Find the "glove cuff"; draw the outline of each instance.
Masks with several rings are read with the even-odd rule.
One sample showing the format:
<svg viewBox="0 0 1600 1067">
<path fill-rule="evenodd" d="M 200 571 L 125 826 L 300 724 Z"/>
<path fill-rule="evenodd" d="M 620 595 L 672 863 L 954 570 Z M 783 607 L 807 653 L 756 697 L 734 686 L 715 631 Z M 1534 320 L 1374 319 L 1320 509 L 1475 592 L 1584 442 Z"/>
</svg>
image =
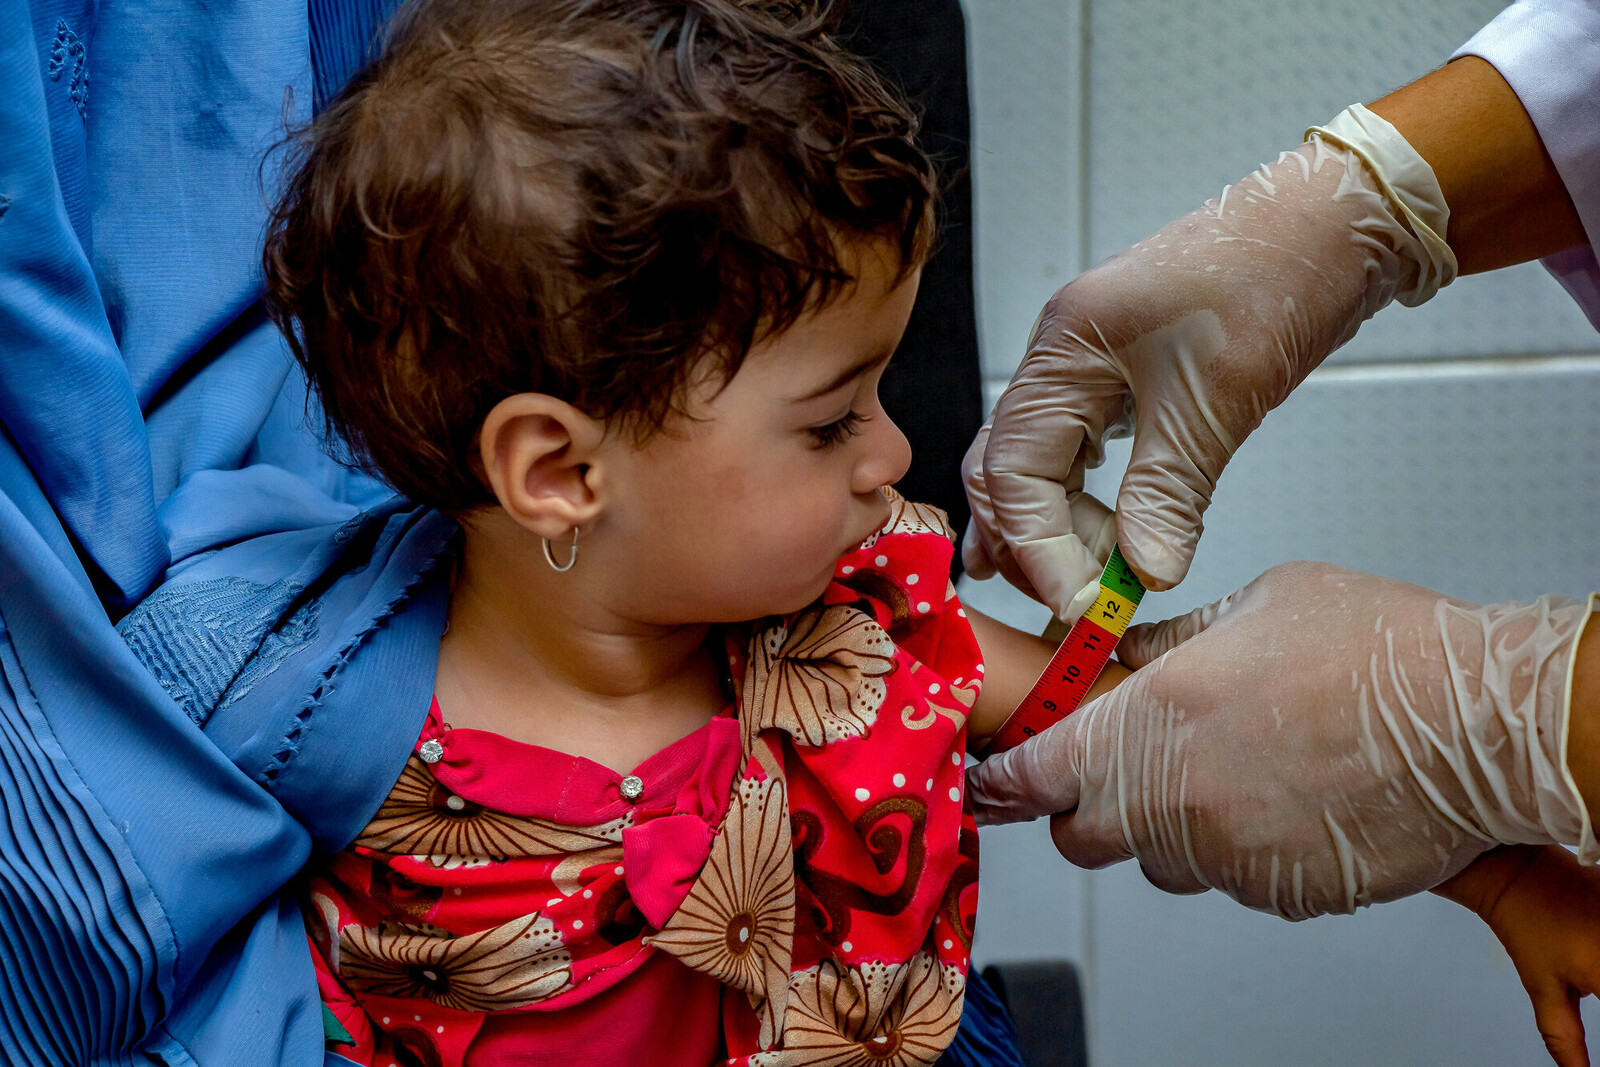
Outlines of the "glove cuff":
<svg viewBox="0 0 1600 1067">
<path fill-rule="evenodd" d="M 1353 104 L 1324 126 L 1309 127 L 1305 136 L 1348 151 L 1361 160 L 1374 182 L 1417 240 L 1417 248 L 1399 250 L 1416 267 L 1416 277 L 1407 279 L 1394 299 L 1407 306 L 1420 305 L 1459 275 L 1458 261 L 1445 238 L 1450 213 L 1433 170 L 1394 126 L 1362 105 Z"/>
<path fill-rule="evenodd" d="M 1577 844 L 1579 862 L 1591 865 L 1600 859 L 1600 848 L 1597 844 L 1588 808 L 1571 772 L 1568 757 L 1568 745 L 1570 732 L 1573 677 L 1578 660 L 1577 649 L 1600 601 L 1600 594 L 1591 594 L 1588 599 L 1585 615 L 1576 628 L 1572 643 L 1572 651 L 1567 666 L 1559 740 L 1559 770 L 1574 799 L 1582 822 Z"/>
<path fill-rule="evenodd" d="M 1596 605 L 1548 595 L 1528 603 L 1509 603 L 1477 607 L 1441 598 L 1435 608 L 1447 674 L 1448 729 L 1421 728 L 1408 759 L 1419 782 L 1442 802 L 1439 810 L 1468 833 L 1480 835 L 1488 844 L 1558 844 L 1594 850 L 1593 828 L 1566 761 L 1571 680 L 1577 640 Z"/>
</svg>

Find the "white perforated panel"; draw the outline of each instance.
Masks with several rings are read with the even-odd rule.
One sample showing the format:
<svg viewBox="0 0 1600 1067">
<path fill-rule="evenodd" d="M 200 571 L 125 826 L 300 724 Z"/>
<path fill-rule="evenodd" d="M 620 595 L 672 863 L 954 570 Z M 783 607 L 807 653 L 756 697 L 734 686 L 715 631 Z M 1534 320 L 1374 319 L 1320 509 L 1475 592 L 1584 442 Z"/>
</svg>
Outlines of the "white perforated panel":
<svg viewBox="0 0 1600 1067">
<path fill-rule="evenodd" d="M 1130 864 L 1091 874 L 1091 925 L 1097 939 L 1095 976 L 1089 991 L 1094 1067 L 1143 1067 L 1153 1064 L 1217 1067 L 1293 1064 L 1297 1067 L 1364 1067 L 1371 1064 L 1416 1067 L 1549 1067 L 1527 998 L 1505 953 L 1482 922 L 1460 906 L 1426 894 L 1347 917 L 1340 916 L 1294 924 L 1246 910 L 1215 894 L 1176 899 L 1153 889 Z M 1592 999 L 1585 1001 L 1591 1053 L 1600 1052 L 1600 1014 Z"/>
<path fill-rule="evenodd" d="M 967 4 L 972 105 L 975 248 L 981 350 L 989 377 L 1008 377 L 1022 355 L 1030 327 L 1045 299 L 1079 271 L 1080 30 L 1077 4 L 1060 0 L 978 0 Z"/>
<path fill-rule="evenodd" d="M 1221 480 L 1191 576 L 1179 589 L 1149 596 L 1139 608 L 1142 618 L 1157 618 L 1226 594 L 1271 564 L 1292 559 L 1319 559 L 1403 579 L 1481 603 L 1556 592 L 1577 596 L 1600 586 L 1600 550 L 1592 524 L 1600 506 L 1600 356 L 1567 359 L 1319 371 L 1247 441 Z M 1113 499 L 1128 445 L 1121 441 L 1087 483 L 1095 494 Z"/>
<path fill-rule="evenodd" d="M 1087 221 L 1091 262 L 1104 258 L 1196 207 L 1263 160 L 1299 143 L 1305 126 L 1325 121 L 1353 101 L 1370 101 L 1442 63 L 1502 6 L 1494 0 L 1455 0 L 1400 4 L 1361 0 L 1119 0 L 1089 3 L 1091 32 L 1087 101 L 1090 187 Z M 1334 359 L 1347 360 L 1597 350 L 1596 334 L 1578 310 L 1538 267 L 1531 266 L 1463 280 L 1420 309 L 1389 308 Z"/>
<path fill-rule="evenodd" d="M 1091 247 L 1098 260 L 1198 205 L 1260 161 L 1299 143 L 1305 126 L 1324 121 L 1355 100 L 1371 100 L 1439 65 L 1502 6 L 1493 0 L 1458 0 L 1397 4 L 1350 0 L 1102 0 L 1090 3 L 1089 119 L 1091 152 Z"/>
</svg>

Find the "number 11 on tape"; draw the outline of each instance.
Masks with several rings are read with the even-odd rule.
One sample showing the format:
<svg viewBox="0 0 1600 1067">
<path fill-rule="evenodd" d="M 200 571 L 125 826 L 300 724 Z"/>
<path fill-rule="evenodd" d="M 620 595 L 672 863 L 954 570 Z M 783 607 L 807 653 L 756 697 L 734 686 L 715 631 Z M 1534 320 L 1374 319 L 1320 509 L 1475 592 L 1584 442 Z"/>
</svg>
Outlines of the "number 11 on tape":
<svg viewBox="0 0 1600 1067">
<path fill-rule="evenodd" d="M 1099 596 L 1078 620 L 1024 700 L 997 731 L 986 754 L 994 754 L 1016 746 L 1074 712 L 1110 658 L 1115 645 L 1126 630 L 1145 591 L 1125 561 L 1115 545 L 1100 580 Z"/>
</svg>

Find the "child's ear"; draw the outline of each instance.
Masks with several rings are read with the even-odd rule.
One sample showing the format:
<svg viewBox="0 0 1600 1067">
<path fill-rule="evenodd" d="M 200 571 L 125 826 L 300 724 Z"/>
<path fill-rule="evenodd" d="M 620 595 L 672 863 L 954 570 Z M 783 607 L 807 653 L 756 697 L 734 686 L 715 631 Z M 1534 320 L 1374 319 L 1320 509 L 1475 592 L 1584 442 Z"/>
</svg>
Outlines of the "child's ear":
<svg viewBox="0 0 1600 1067">
<path fill-rule="evenodd" d="M 600 474 L 593 461 L 605 437 L 604 425 L 568 404 L 545 394 L 525 393 L 505 398 L 489 412 L 478 435 L 484 478 L 506 514 L 532 533 L 553 540 L 570 537 L 573 531 L 592 521 L 601 511 Z"/>
</svg>

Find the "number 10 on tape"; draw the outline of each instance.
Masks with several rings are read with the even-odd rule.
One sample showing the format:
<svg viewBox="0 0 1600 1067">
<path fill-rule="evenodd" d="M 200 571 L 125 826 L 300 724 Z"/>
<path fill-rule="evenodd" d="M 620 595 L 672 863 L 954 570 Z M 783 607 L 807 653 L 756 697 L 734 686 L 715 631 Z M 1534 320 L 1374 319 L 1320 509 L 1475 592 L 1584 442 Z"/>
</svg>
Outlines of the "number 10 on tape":
<svg viewBox="0 0 1600 1067">
<path fill-rule="evenodd" d="M 999 729 L 988 748 L 988 755 L 1012 748 L 1059 721 L 1075 710 L 1110 658 L 1115 645 L 1126 630 L 1145 591 L 1125 561 L 1115 545 L 1100 580 L 1099 596 L 1073 626 L 1029 694 Z"/>
</svg>

